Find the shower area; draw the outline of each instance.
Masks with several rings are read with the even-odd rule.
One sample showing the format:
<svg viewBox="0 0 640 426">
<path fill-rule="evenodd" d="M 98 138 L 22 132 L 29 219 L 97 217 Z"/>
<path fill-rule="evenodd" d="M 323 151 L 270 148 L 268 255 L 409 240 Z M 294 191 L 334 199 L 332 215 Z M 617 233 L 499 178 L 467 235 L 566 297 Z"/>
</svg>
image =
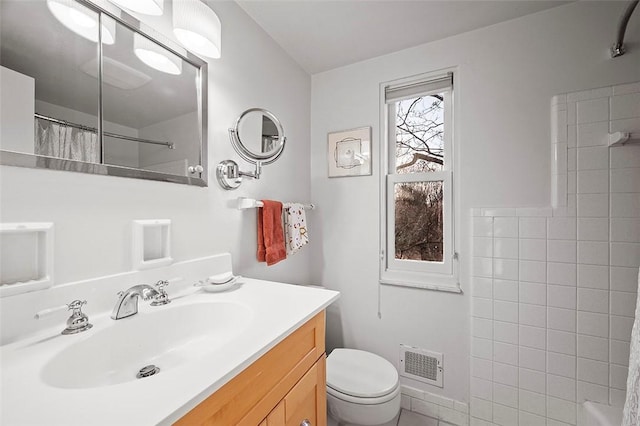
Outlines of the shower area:
<svg viewBox="0 0 640 426">
<path fill-rule="evenodd" d="M 624 409 L 626 426 L 638 426 L 639 364 L 638 324 L 634 328 L 640 259 L 640 142 L 640 82 L 558 95 L 551 100 L 552 158 L 552 208 L 532 208 L 473 209 L 473 229 L 471 401 L 471 417 L 481 421 L 502 425 L 533 424 L 620 425 Z M 592 420 L 608 415 L 610 420 Z"/>
</svg>

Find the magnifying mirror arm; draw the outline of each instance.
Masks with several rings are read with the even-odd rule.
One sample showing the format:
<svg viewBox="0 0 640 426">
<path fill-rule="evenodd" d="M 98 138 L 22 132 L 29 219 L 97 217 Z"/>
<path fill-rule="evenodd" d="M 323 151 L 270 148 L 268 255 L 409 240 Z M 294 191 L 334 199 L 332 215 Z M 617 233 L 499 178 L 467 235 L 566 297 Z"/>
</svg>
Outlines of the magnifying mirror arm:
<svg viewBox="0 0 640 426">
<path fill-rule="evenodd" d="M 262 161 L 255 161 L 255 172 L 245 172 L 241 171 L 237 163 L 232 160 L 225 160 L 220 162 L 216 170 L 216 176 L 220 185 L 227 190 L 237 189 L 241 184 L 244 177 L 255 179 L 259 179 L 262 169 Z"/>
<path fill-rule="evenodd" d="M 255 164 L 255 171 L 253 172 L 244 172 L 240 170 L 238 170 L 238 175 L 242 177 L 242 176 L 247 177 L 254 179 L 259 179 L 262 171 L 262 162 L 260 161 L 256 161 Z"/>
</svg>

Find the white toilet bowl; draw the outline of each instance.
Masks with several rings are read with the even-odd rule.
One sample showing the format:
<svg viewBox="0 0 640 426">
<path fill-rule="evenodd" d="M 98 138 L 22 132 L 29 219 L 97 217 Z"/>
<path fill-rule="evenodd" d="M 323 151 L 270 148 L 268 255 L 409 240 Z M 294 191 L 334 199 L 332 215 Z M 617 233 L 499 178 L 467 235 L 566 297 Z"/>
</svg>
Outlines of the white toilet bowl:
<svg viewBox="0 0 640 426">
<path fill-rule="evenodd" d="M 396 417 L 400 410 L 400 395 L 399 376 L 394 366 L 382 357 L 365 351 L 350 349 L 336 349 L 327 357 L 327 402 L 330 415 L 342 424 L 349 423 L 364 426 L 381 425 L 390 421 Z"/>
</svg>

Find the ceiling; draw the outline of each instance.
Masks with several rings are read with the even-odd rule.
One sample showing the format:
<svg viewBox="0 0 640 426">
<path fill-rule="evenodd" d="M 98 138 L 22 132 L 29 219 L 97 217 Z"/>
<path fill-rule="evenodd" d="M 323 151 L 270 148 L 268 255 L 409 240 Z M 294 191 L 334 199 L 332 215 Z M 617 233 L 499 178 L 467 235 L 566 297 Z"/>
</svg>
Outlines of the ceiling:
<svg viewBox="0 0 640 426">
<path fill-rule="evenodd" d="M 239 4 L 251 17 L 309 73 L 313 74 L 476 29 L 564 4 L 569 1 L 522 0 L 514 1 L 493 1 L 475 0 L 471 1 L 393 0 L 332 0 L 238 0 Z"/>
</svg>

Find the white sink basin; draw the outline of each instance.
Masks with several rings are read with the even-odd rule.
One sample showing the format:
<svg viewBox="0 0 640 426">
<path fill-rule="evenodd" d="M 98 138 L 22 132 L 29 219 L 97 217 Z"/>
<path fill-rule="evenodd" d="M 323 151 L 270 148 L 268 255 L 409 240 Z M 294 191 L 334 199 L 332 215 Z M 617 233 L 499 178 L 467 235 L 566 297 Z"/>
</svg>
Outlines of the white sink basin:
<svg viewBox="0 0 640 426">
<path fill-rule="evenodd" d="M 252 320 L 253 312 L 247 306 L 232 302 L 204 302 L 152 308 L 147 312 L 141 312 L 131 317 L 111 322 L 107 327 L 94 331 L 87 331 L 87 337 L 65 348 L 44 365 L 41 371 L 41 379 L 50 386 L 69 389 L 103 387 L 137 380 L 136 375 L 141 368 L 153 364 L 161 369 L 157 374 L 139 380 L 150 380 L 193 360 L 218 350 L 248 327 Z"/>
<path fill-rule="evenodd" d="M 210 293 L 197 290 L 187 283 L 226 269 L 213 265 L 194 270 L 194 263 L 187 263 L 182 270 L 176 267 L 165 276 L 186 276 L 184 286 L 176 285 L 171 304 L 155 307 L 141 301 L 139 314 L 115 321 L 110 318 L 113 294 L 124 286 L 120 276 L 114 276 L 106 288 L 96 288 L 89 300 L 96 300 L 99 294 L 110 299 L 101 301 L 101 309 L 88 313 L 94 328 L 78 334 L 60 335 L 67 313 L 60 313 L 49 321 L 49 327 L 0 347 L 0 425 L 95 426 L 110 426 L 124 424 L 170 426 L 262 356 L 292 332 L 317 314 L 339 296 L 337 292 L 315 288 L 277 283 L 247 278 L 244 283 L 230 291 Z M 135 377 L 141 367 L 156 364 L 161 369 L 158 374 L 140 379 Z M 50 291 L 66 291 L 72 296 L 55 300 L 71 300 L 75 295 L 90 294 L 86 288 L 65 288 L 61 286 Z M 50 297 L 48 293 L 37 296 L 43 299 Z"/>
</svg>

